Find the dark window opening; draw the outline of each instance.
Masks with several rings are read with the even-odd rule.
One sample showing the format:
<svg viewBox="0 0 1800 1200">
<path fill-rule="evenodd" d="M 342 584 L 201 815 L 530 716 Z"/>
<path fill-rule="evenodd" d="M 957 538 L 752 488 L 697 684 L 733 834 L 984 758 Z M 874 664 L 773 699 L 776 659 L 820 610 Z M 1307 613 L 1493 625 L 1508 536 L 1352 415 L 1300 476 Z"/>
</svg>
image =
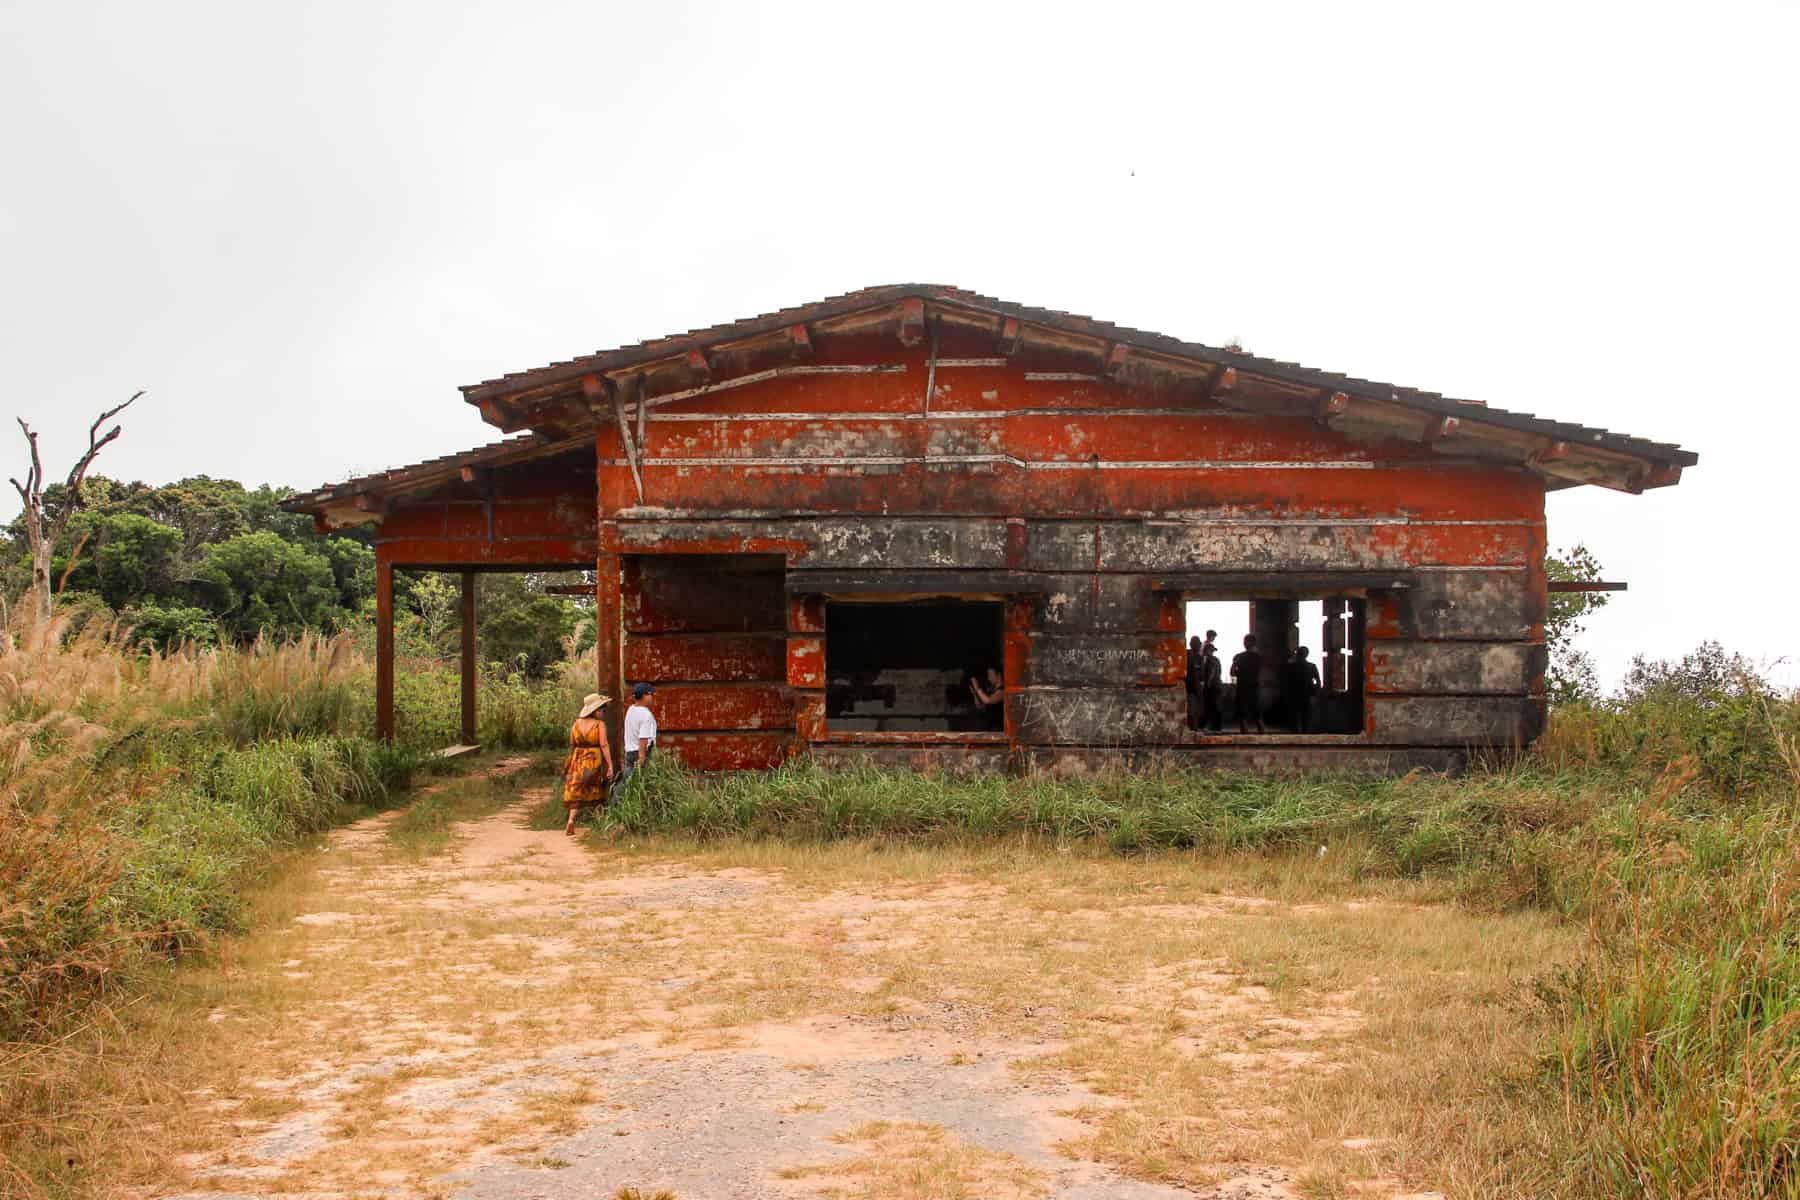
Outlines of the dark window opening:
<svg viewBox="0 0 1800 1200">
<path fill-rule="evenodd" d="M 1268 732 L 1292 734 L 1357 734 L 1363 732 L 1366 601 L 1356 597 L 1207 599 L 1184 603 L 1190 660 L 1195 637 L 1203 642 L 1208 631 L 1215 631 L 1220 686 L 1210 698 L 1203 687 L 1190 690 L 1188 728 L 1204 733 Z M 1249 683 L 1233 678 L 1232 663 L 1245 651 L 1244 636 L 1255 635 L 1258 668 Z M 1196 665 L 1190 665 L 1189 678 L 1197 683 L 1205 676 Z M 1309 666 L 1318 673 L 1316 686 Z"/>
<path fill-rule="evenodd" d="M 995 731 L 1005 727 L 998 680 L 1003 674 L 1003 605 L 997 601 L 932 600 L 898 603 L 829 602 L 826 607 L 826 726 L 828 732 Z M 995 702 L 978 703 L 975 684 Z"/>
</svg>

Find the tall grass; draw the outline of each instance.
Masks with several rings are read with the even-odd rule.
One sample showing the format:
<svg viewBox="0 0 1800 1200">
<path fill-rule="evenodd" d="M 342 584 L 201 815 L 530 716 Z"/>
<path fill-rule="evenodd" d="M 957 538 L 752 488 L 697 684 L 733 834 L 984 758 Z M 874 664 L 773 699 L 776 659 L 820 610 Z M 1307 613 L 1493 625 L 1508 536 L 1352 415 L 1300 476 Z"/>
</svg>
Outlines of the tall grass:
<svg viewBox="0 0 1800 1200">
<path fill-rule="evenodd" d="M 484 747 L 499 749 L 532 749 L 564 746 L 582 697 L 594 687 L 593 665 L 591 661 L 562 663 L 549 678 L 535 679 L 495 664 L 484 664 L 477 685 L 477 737 Z M 454 667 L 428 658 L 404 663 L 396 678 L 396 722 L 399 741 L 421 749 L 434 749 L 460 742 L 460 676 Z"/>
<path fill-rule="evenodd" d="M 1587 953 L 1545 986 L 1562 1026 L 1556 1065 L 1566 1110 L 1584 1134 L 1584 1154 L 1571 1166 L 1577 1183 L 1595 1194 L 1688 1197 L 1800 1197 L 1800 838 L 1800 757 L 1791 738 L 1780 737 L 1787 778 L 1753 804 L 1745 796 L 1733 812 L 1697 813 L 1682 798 L 1683 785 L 1698 769 L 1671 772 L 1662 785 L 1623 815 L 1594 868 Z"/>
<path fill-rule="evenodd" d="M 350 657 L 343 647 L 315 639 L 235 650 L 139 654 L 122 628 L 91 625 L 73 636 L 61 620 L 37 627 L 16 613 L 0 633 L 0 1043 L 46 1036 L 79 1004 L 106 997 L 129 978 L 135 962 L 199 945 L 212 933 L 239 925 L 245 888 L 276 850 L 387 797 L 414 762 L 414 755 L 345 734 L 356 712 Z"/>
<path fill-rule="evenodd" d="M 362 696 L 368 671 L 347 639 L 308 632 L 296 640 L 278 643 L 261 638 L 246 649 L 208 650 L 201 656 L 206 663 L 213 720 L 220 734 L 241 747 L 272 737 L 323 735 L 352 728 L 366 710 Z"/>
</svg>

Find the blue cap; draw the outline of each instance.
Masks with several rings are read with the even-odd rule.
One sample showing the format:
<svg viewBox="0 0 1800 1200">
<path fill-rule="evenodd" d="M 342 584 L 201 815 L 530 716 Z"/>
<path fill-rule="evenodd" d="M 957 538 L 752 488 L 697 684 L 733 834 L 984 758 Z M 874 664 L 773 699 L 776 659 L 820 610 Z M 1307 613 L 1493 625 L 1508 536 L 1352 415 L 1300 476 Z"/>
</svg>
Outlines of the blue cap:
<svg viewBox="0 0 1800 1200">
<path fill-rule="evenodd" d="M 653 684 L 647 683 L 639 683 L 633 687 L 633 696 L 637 699 L 641 699 L 652 693 L 656 690 Z"/>
</svg>

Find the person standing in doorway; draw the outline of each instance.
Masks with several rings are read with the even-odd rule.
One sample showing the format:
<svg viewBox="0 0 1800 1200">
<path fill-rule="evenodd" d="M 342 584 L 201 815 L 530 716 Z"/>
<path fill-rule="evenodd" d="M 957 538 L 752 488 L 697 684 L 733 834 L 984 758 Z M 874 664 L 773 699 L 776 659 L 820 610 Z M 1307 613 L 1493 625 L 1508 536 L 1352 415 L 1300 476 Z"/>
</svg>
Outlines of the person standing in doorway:
<svg viewBox="0 0 1800 1200">
<path fill-rule="evenodd" d="M 624 721 L 623 739 L 625 764 L 621 784 L 626 781 L 639 766 L 647 765 L 655 745 L 657 734 L 657 722 L 651 708 L 651 698 L 657 689 L 650 683 L 638 683 L 633 690 L 633 703 L 628 707 Z"/>
<path fill-rule="evenodd" d="M 1202 675 L 1204 656 L 1204 648 L 1198 635 L 1190 638 L 1187 649 L 1184 682 L 1187 705 L 1187 727 L 1191 730 L 1198 730 L 1202 727 L 1204 711 L 1202 701 Z"/>
<path fill-rule="evenodd" d="M 1296 732 L 1304 734 L 1311 731 L 1313 701 L 1322 684 L 1317 666 L 1308 659 L 1309 649 L 1300 645 L 1291 661 L 1287 665 L 1285 682 L 1288 702 L 1292 710 Z"/>
<path fill-rule="evenodd" d="M 1253 719 L 1258 733 L 1266 733 L 1260 696 L 1262 656 L 1256 649 L 1257 640 L 1254 634 L 1246 634 L 1243 641 L 1244 650 L 1235 656 L 1231 664 L 1230 673 L 1236 685 L 1235 710 L 1241 733 L 1248 733 L 1248 722 Z"/>
<path fill-rule="evenodd" d="M 1213 631 L 1208 631 L 1208 640 L 1202 645 L 1201 692 L 1202 724 L 1207 731 L 1215 733 L 1220 732 L 1222 725 L 1222 668 L 1213 639 L 1217 636 Z"/>
</svg>

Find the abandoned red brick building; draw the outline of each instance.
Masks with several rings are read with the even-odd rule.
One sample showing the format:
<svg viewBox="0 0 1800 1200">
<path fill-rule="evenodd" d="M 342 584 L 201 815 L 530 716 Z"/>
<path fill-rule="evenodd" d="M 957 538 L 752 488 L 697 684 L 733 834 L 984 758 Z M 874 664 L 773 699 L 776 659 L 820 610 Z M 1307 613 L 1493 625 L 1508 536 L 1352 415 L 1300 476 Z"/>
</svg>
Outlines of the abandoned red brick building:
<svg viewBox="0 0 1800 1200">
<path fill-rule="evenodd" d="M 1167 753 L 1218 766 L 1457 767 L 1472 749 L 1529 744 L 1544 720 L 1545 492 L 1584 483 L 1634 492 L 1673 484 L 1697 456 L 1678 447 L 1296 366 L 933 285 L 893 285 L 575 359 L 463 388 L 465 400 L 512 438 L 473 451 L 324 488 L 288 502 L 326 528 L 374 522 L 379 576 L 378 724 L 393 735 L 393 571 L 458 571 L 464 578 L 464 740 L 474 739 L 473 571 L 594 570 L 600 689 L 618 697 L 632 681 L 657 683 L 664 745 L 702 769 L 770 766 L 795 755 L 1014 769 Z M 1185 602 L 1232 599 L 1267 650 L 1269 696 L 1287 650 L 1313 645 L 1325 679 L 1314 733 L 1204 734 L 1187 729 L 1183 691 Z M 961 680 L 985 664 L 1003 670 L 1003 721 L 978 717 Z M 1321 623 L 1300 627 L 1301 602 Z"/>
</svg>

